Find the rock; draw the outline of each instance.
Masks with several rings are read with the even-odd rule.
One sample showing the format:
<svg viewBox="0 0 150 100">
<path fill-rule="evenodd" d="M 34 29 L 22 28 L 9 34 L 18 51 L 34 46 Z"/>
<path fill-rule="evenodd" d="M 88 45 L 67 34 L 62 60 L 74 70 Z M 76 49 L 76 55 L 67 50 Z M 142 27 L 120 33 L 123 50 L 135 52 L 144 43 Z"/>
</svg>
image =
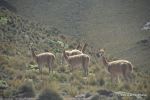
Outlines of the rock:
<svg viewBox="0 0 150 100">
<path fill-rule="evenodd" d="M 92 94 L 88 92 L 89 93 L 81 94 L 74 97 L 77 98 L 79 99 L 80 98 L 87 98 L 91 96 Z"/>
<path fill-rule="evenodd" d="M 146 30 L 144 31 L 150 30 L 150 22 L 148 22 L 140 29 L 142 30 Z"/>
<path fill-rule="evenodd" d="M 91 96 L 92 94 L 88 92 L 88 93 L 85 94 L 85 98 L 87 98 Z"/>
<path fill-rule="evenodd" d="M 83 94 L 75 96 L 76 97 L 72 100 L 122 100 L 122 97 L 119 95 L 115 94 L 115 92 L 108 90 L 101 89 L 103 90 L 98 90 L 97 93 L 93 94 L 88 92 L 88 93 Z"/>
<path fill-rule="evenodd" d="M 96 95 L 93 95 L 88 98 L 87 99 L 88 100 L 100 100 L 100 98 L 99 94 L 94 94 Z M 85 99 L 85 100 L 86 100 L 86 99 Z"/>
<path fill-rule="evenodd" d="M 97 93 L 98 91 L 99 95 L 102 95 L 112 97 L 113 96 L 113 92 L 108 90 L 98 90 Z"/>
</svg>

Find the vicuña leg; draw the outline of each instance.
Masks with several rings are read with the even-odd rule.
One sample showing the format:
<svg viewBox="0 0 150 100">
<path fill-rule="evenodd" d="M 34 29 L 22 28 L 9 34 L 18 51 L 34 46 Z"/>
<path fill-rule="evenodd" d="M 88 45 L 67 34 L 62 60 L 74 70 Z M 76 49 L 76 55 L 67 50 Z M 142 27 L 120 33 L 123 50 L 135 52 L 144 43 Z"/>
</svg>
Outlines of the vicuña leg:
<svg viewBox="0 0 150 100">
<path fill-rule="evenodd" d="M 52 67 L 50 61 L 48 64 L 49 69 L 49 73 L 50 75 L 51 67 Z"/>
<path fill-rule="evenodd" d="M 88 68 L 87 70 L 88 65 L 84 62 L 86 61 L 83 61 L 82 65 L 85 77 L 86 76 L 88 75 Z"/>
<path fill-rule="evenodd" d="M 128 76 L 126 72 L 123 72 L 123 76 L 126 82 L 129 82 Z"/>
</svg>

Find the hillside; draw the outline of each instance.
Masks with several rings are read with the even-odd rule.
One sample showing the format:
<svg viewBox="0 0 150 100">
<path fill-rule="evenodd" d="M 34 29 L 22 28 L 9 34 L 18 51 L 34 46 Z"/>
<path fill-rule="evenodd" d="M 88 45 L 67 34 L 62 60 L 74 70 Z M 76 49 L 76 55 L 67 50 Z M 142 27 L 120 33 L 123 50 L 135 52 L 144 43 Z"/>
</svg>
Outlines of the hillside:
<svg viewBox="0 0 150 100">
<path fill-rule="evenodd" d="M 6 42 L 6 46 L 8 42 L 10 46 L 11 42 L 13 44 L 11 45 L 17 46 L 18 53 L 19 51 L 21 55 L 23 52 L 23 54 L 28 53 L 25 51 L 29 51 L 30 47 L 30 43 L 32 43 L 35 48 L 38 48 L 38 50 L 42 49 L 46 51 L 51 51 L 55 52 L 54 48 L 55 49 L 60 48 L 58 47 L 53 47 L 53 46 L 52 42 L 55 41 L 57 42 L 57 40 L 61 39 L 61 33 L 57 28 L 53 27 L 44 26 L 40 24 L 33 21 L 31 21 L 25 18 L 15 14 L 16 13 L 11 12 L 8 10 L 2 7 L 1 9 L 0 7 L 1 12 L 0 13 L 1 17 L 0 22 L 1 22 L 0 27 L 0 32 L 1 32 L 0 36 L 1 48 Z M 4 48 L 7 49 L 6 47 L 2 48 L 1 50 L 1 53 L 8 52 L 9 52 L 9 51 L 3 51 Z M 69 42 L 69 37 L 70 36 L 65 36 L 67 40 L 67 37 Z M 13 48 L 11 49 L 16 49 L 16 48 L 11 47 Z M 10 52 L 13 52 L 10 49 Z M 16 54 L 17 50 L 15 53 L 14 56 Z M 70 42 L 73 43 L 74 41 Z M 71 40 L 71 35 L 70 38 Z"/>
<path fill-rule="evenodd" d="M 148 59 L 150 58 L 149 53 L 149 49 L 145 49 L 144 52 L 141 47 L 136 44 L 150 36 L 149 32 L 145 32 L 141 30 L 142 26 L 149 20 L 150 12 L 149 6 L 150 2 L 149 0 L 125 0 L 127 1 L 119 0 L 113 0 L 109 1 L 99 0 L 63 0 L 44 0 L 40 1 L 34 0 L 6 0 L 12 7 L 16 8 L 16 13 L 26 18 L 34 21 L 38 21 L 40 23 L 45 25 L 57 27 L 63 34 L 70 34 L 78 36 L 87 41 L 91 45 L 95 47 L 106 48 L 110 55 L 119 58 L 123 58 L 132 61 L 137 67 L 144 66 L 148 67 L 150 63 Z"/>
<path fill-rule="evenodd" d="M 148 7 L 149 1 L 145 0 L 141 1 L 135 0 L 131 1 L 129 0 L 125 1 L 119 0 L 115 1 L 95 0 L 44 0 L 40 1 L 34 0 L 0 0 L 1 4 L 0 5 L 0 89 L 5 91 L 0 93 L 0 99 L 4 97 L 17 98 L 27 98 L 43 100 L 43 98 L 54 98 L 51 100 L 77 100 L 81 99 L 96 100 L 102 99 L 119 100 L 133 100 L 140 99 L 149 100 L 150 91 L 149 78 L 150 73 L 149 69 L 150 61 L 149 63 L 150 55 L 150 30 L 141 30 L 142 26 L 148 21 L 148 13 L 149 9 Z M 106 48 L 106 55 L 109 61 L 117 59 L 126 59 L 132 62 L 134 66 L 132 76 L 133 80 L 129 85 L 122 77 L 119 83 L 111 83 L 110 75 L 107 70 L 96 55 L 98 48 Z M 88 43 L 85 53 L 89 55 L 91 59 L 89 67 L 89 75 L 85 77 L 81 68 L 75 69 L 72 73 L 66 63 L 62 64 L 62 53 L 63 49 L 74 49 L 80 42 L 82 46 L 84 42 Z M 56 58 L 53 73 L 49 73 L 47 66 L 43 68 L 43 74 L 41 75 L 37 66 L 37 63 L 32 59 L 31 52 L 31 47 L 35 49 L 36 54 L 49 51 L 55 54 Z M 118 93 L 124 93 L 143 94 L 147 96 L 119 96 Z"/>
</svg>

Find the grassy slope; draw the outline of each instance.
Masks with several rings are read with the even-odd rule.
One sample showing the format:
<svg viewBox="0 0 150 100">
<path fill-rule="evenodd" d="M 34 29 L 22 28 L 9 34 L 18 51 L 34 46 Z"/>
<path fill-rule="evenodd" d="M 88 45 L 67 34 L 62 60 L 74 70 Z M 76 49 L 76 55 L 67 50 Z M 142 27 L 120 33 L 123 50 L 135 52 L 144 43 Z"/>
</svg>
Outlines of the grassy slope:
<svg viewBox="0 0 150 100">
<path fill-rule="evenodd" d="M 110 83 L 110 80 L 108 75 L 105 71 L 103 66 L 100 63 L 96 64 L 92 63 L 90 69 L 89 68 L 90 72 L 91 73 L 87 79 L 83 78 L 82 72 L 78 70 L 71 74 L 68 72 L 68 68 L 65 66 L 57 65 L 56 72 L 54 75 L 48 75 L 48 73 L 47 69 L 44 70 L 43 81 L 40 80 L 40 76 L 36 70 L 31 70 L 30 67 L 28 66 L 33 66 L 37 65 L 35 63 L 31 61 L 29 47 L 28 47 L 30 42 L 31 42 L 35 43 L 35 47 L 38 48 L 38 52 L 42 52 L 51 49 L 49 45 L 48 40 L 51 39 L 59 38 L 52 35 L 48 36 L 49 32 L 53 34 L 53 31 L 49 30 L 48 31 L 40 25 L 29 21 L 8 11 L 5 12 L 0 14 L 3 16 L 7 18 L 12 24 L 8 23 L 1 26 L 1 30 L 0 30 L 2 34 L 0 34 L 0 35 L 4 37 L 1 39 L 1 49 L 0 53 L 2 54 L 0 60 L 1 58 L 1 79 L 6 80 L 8 83 L 10 87 L 8 89 L 5 94 L 6 96 L 10 96 L 14 95 L 13 92 L 15 93 L 22 82 L 23 84 L 25 79 L 32 79 L 37 93 L 45 87 L 53 87 L 53 89 L 61 93 L 62 94 L 67 94 L 67 96 L 75 96 L 75 95 L 89 91 L 91 92 L 95 92 L 96 90 L 101 88 L 108 89 L 115 91 L 121 90 L 122 91 L 127 91 L 135 93 L 140 93 L 138 92 L 147 93 L 149 92 L 149 81 L 148 79 L 149 71 L 147 71 L 141 72 L 139 68 L 135 69 L 134 75 L 135 79 L 136 79 L 134 83 L 130 85 L 126 85 L 122 83 L 118 85 L 113 85 L 113 87 Z M 142 54 L 137 53 L 142 51 L 148 58 L 146 50 L 150 49 L 144 49 L 148 46 L 144 47 L 142 43 L 141 46 L 138 44 L 134 44 L 139 40 L 135 40 L 131 42 L 128 45 L 125 43 L 128 48 L 122 50 L 118 49 L 123 52 L 122 54 L 126 56 L 129 55 L 134 56 L 129 52 L 131 51 L 135 54 L 133 55 L 139 54 L 140 57 Z M 117 56 L 113 54 L 117 54 L 119 57 L 119 53 L 115 53 L 116 49 L 114 49 L 112 54 L 114 56 L 117 57 Z M 111 51 L 106 45 L 106 48 L 108 48 L 108 52 Z M 14 42 L 12 42 L 16 39 L 20 39 Z M 119 47 L 121 43 L 118 43 L 119 46 L 116 47 Z M 45 50 L 41 49 L 43 48 L 47 48 Z M 107 36 L 107 34 L 103 34 L 103 35 Z M 26 69 L 26 67 L 29 67 L 29 69 Z M 146 64 L 148 65 L 148 60 Z M 92 41 L 88 41 L 89 43 Z M 106 43 L 102 43 L 103 45 Z M 109 42 L 108 45 L 110 46 Z M 95 39 L 94 36 L 93 39 Z M 125 50 L 125 52 L 122 51 Z M 94 62 L 96 61 L 91 61 Z"/>
<path fill-rule="evenodd" d="M 34 44 L 33 45 L 33 48 L 36 48 L 36 52 L 38 53 L 46 51 L 51 51 L 51 52 L 59 55 L 59 53 L 61 50 L 61 45 L 56 41 L 63 41 L 59 36 L 57 33 L 59 33 L 57 29 L 55 28 L 48 28 L 37 23 L 28 20 L 23 18 L 23 17 L 17 15 L 6 9 L 0 8 L 0 57 L 0 82 L 3 80 L 7 82 L 9 87 L 6 89 L 5 93 L 4 93 L 6 97 L 10 97 L 16 95 L 17 91 L 18 88 L 24 83 L 26 79 L 31 79 L 35 78 L 36 79 L 40 78 L 40 74 L 39 77 L 37 72 L 37 74 L 32 72 L 32 69 L 36 68 L 36 66 L 32 59 L 31 54 L 30 47 L 30 43 Z M 76 41 L 75 39 L 70 41 L 69 39 L 72 39 L 68 36 L 65 36 L 71 47 L 71 45 Z M 2 85 L 3 84 L 0 84 L 0 89 Z M 46 77 L 48 77 L 48 74 L 46 74 Z M 1 98 L 1 93 L 0 96 Z"/>
<path fill-rule="evenodd" d="M 149 20 L 149 10 L 150 12 L 149 5 L 150 4 L 149 0 L 141 0 L 143 1 L 137 0 L 125 0 L 127 1 L 119 0 L 113 0 L 109 1 L 99 0 L 75 0 L 77 1 L 71 0 L 44 0 L 40 1 L 34 0 L 24 1 L 26 0 L 14 0 L 12 1 L 8 1 L 17 9 L 17 13 L 28 18 L 32 20 L 39 21 L 40 23 L 52 26 L 58 27 L 61 31 L 61 32 L 65 34 L 82 35 L 82 39 L 83 39 L 87 40 L 89 44 L 91 44 L 96 47 L 106 48 L 109 54 L 116 57 L 121 58 L 127 59 L 133 62 L 136 66 L 140 67 L 141 66 L 148 66 L 150 63 L 148 60 L 150 58 L 149 53 L 149 49 L 142 50 L 141 47 L 136 45 L 136 43 L 148 37 L 150 33 L 146 33 L 140 30 L 142 26 L 145 22 Z M 142 53 L 139 52 L 144 52 Z"/>
</svg>

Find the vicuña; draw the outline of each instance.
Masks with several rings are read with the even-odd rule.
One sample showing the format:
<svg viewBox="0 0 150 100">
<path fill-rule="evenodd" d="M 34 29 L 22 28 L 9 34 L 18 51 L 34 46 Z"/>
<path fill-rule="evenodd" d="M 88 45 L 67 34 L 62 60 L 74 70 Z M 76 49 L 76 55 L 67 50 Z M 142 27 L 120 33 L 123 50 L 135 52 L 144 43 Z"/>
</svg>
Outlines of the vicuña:
<svg viewBox="0 0 150 100">
<path fill-rule="evenodd" d="M 122 74 L 125 80 L 128 81 L 129 81 L 130 78 L 131 80 L 131 74 L 133 69 L 133 65 L 131 64 L 132 63 L 126 60 L 119 60 L 108 62 L 106 56 L 105 58 L 105 53 L 104 49 L 100 49 L 98 53 L 97 54 L 98 57 L 102 57 L 102 61 L 103 63 L 106 67 L 108 71 L 111 75 L 111 79 L 113 82 L 115 78 L 116 80 L 118 78 L 119 80 L 119 75 Z"/>
<path fill-rule="evenodd" d="M 42 73 L 42 68 L 44 64 L 47 64 L 49 68 L 49 74 L 51 69 L 53 73 L 53 68 L 55 59 L 55 55 L 49 52 L 41 53 L 36 55 L 33 49 L 31 49 L 33 58 L 37 63 L 39 68 L 40 73 Z"/>
<path fill-rule="evenodd" d="M 67 55 L 65 49 L 63 52 L 63 56 L 64 56 L 68 64 L 71 68 L 72 70 L 76 67 L 82 66 L 83 70 L 85 74 L 86 77 L 88 74 L 88 68 L 90 61 L 90 57 L 86 54 L 81 53 L 83 54 L 81 54 L 70 56 Z"/>
</svg>

